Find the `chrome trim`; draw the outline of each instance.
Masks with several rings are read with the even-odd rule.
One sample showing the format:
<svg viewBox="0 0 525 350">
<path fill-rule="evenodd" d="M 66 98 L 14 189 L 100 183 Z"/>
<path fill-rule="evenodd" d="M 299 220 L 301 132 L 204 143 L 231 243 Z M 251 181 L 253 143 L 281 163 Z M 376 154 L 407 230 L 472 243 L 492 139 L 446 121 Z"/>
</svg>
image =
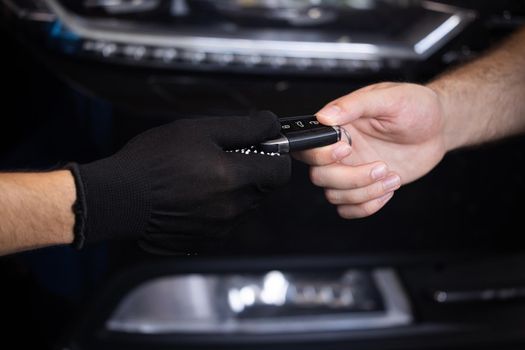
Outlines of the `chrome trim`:
<svg viewBox="0 0 525 350">
<path fill-rule="evenodd" d="M 423 1 L 422 6 L 427 9 L 439 12 L 448 13 L 452 15 L 432 31 L 413 44 L 413 49 L 415 53 L 424 56 L 425 58 L 429 56 L 439 49 L 443 44 L 456 35 L 464 28 L 466 24 L 473 20 L 476 16 L 475 11 L 462 9 L 453 6 L 431 1 Z"/>
<path fill-rule="evenodd" d="M 397 325 L 408 324 L 412 322 L 412 311 L 411 306 L 399 279 L 393 269 L 387 268 L 383 269 L 378 269 L 372 272 L 373 277 L 382 296 L 385 305 L 386 313 L 385 320 L 388 320 L 388 323 L 393 323 Z"/>
<path fill-rule="evenodd" d="M 336 132 L 337 136 L 337 141 L 340 141 L 341 139 L 341 134 L 342 136 L 341 130 L 339 126 L 331 126 L 332 129 Z"/>
<path fill-rule="evenodd" d="M 239 55 L 258 55 L 263 57 L 270 56 L 295 58 L 357 60 L 398 59 L 422 60 L 438 49 L 442 43 L 458 33 L 474 16 L 473 12 L 455 7 L 436 3 L 429 1 L 424 1 L 422 5 L 434 11 L 440 12 L 449 16 L 444 22 L 432 31 L 413 35 L 407 42 L 401 44 L 374 42 L 324 42 L 285 40 L 274 40 L 246 38 L 228 38 L 222 37 L 181 35 L 174 32 L 145 32 L 144 28 L 138 28 L 132 25 L 127 25 L 126 32 L 117 32 L 115 21 L 87 19 L 76 15 L 69 12 L 60 5 L 57 0 L 45 0 L 48 5 L 68 29 L 84 39 L 89 40 L 120 44 L 139 45 L 170 48 L 201 52 L 205 55 L 215 53 L 225 53 Z"/>
<path fill-rule="evenodd" d="M 444 22 L 430 33 L 414 45 L 414 51 L 419 54 L 423 54 L 433 48 L 441 41 L 445 39 L 449 33 L 453 32 L 456 27 L 460 24 L 461 18 L 457 15 L 453 15 Z"/>
<path fill-rule="evenodd" d="M 286 135 L 282 134 L 279 138 L 263 142 L 259 145 L 264 152 L 268 152 L 289 153 L 290 151 L 290 147 L 289 140 Z M 346 136 L 349 143 L 351 146 L 351 139 L 349 135 L 345 129 L 339 126 L 330 126 L 336 132 L 337 136 L 337 141 L 340 141 L 344 132 L 345 137 Z M 274 150 L 275 147 L 277 147 L 277 150 Z"/>
<path fill-rule="evenodd" d="M 262 151 L 267 152 L 287 153 L 290 151 L 290 147 L 288 138 L 284 135 L 281 134 L 281 137 L 263 142 L 260 145 Z M 278 150 L 273 150 L 273 149 L 276 145 L 277 149 Z"/>
<path fill-rule="evenodd" d="M 164 277 L 148 281 L 129 292 L 121 301 L 106 323 L 106 329 L 112 331 L 143 334 L 187 333 L 248 334 L 303 333 L 312 332 L 386 328 L 407 325 L 413 321 L 411 306 L 395 271 L 390 268 L 377 268 L 370 273 L 383 300 L 384 311 L 324 314 L 255 319 L 239 319 L 219 316 L 216 312 L 216 293 L 224 286 L 222 278 L 217 275 L 205 275 L 195 274 Z"/>
<path fill-rule="evenodd" d="M 41 22 L 52 22 L 56 19 L 56 15 L 46 9 L 28 9 L 21 7 L 11 0 L 0 0 L 4 5 L 7 8 L 20 19 Z"/>
<path fill-rule="evenodd" d="M 349 133 L 344 127 L 340 126 L 335 126 L 337 127 L 339 131 L 337 131 L 341 134 L 344 134 L 346 138 L 348 143 L 351 147 L 352 143 L 352 141 L 351 137 Z M 340 134 L 339 138 L 340 140 L 342 137 Z"/>
</svg>

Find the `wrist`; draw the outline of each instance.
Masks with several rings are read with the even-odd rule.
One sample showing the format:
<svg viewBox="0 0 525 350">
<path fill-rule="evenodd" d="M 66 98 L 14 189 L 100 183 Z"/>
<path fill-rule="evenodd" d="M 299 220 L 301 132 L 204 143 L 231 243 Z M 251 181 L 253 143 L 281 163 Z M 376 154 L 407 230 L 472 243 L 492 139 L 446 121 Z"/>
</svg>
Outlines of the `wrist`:
<svg viewBox="0 0 525 350">
<path fill-rule="evenodd" d="M 131 167 L 125 166 L 119 157 L 114 156 L 91 163 L 82 165 L 75 164 L 69 165 L 74 175 L 78 195 L 75 205 L 75 212 L 76 220 L 74 245 L 78 248 L 82 248 L 83 244 L 111 239 L 137 238 L 144 233 L 150 215 L 149 188 L 145 169 L 136 164 Z"/>
<path fill-rule="evenodd" d="M 69 170 L 60 170 L 49 173 L 55 184 L 55 190 L 62 199 L 60 206 L 64 207 L 57 211 L 59 214 L 59 225 L 56 236 L 56 244 L 71 244 L 74 238 L 73 229 L 75 222 L 75 218 L 72 207 L 76 199 L 76 190 L 73 176 Z"/>
<path fill-rule="evenodd" d="M 446 153 L 462 146 L 464 135 L 464 128 L 459 124 L 460 120 L 456 118 L 454 112 L 450 107 L 452 106 L 451 97 L 447 88 L 447 84 L 444 79 L 440 79 L 425 85 L 432 90 L 436 95 L 440 109 L 442 123 L 441 130 L 441 135 Z"/>
</svg>

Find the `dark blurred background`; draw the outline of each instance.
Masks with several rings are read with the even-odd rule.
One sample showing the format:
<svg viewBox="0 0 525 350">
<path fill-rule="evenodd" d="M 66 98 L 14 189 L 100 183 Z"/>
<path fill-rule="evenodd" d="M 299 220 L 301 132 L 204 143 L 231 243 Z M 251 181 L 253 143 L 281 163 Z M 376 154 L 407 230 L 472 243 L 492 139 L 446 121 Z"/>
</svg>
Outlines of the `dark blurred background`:
<svg viewBox="0 0 525 350">
<path fill-rule="evenodd" d="M 525 11 L 523 1 L 480 2 L 474 1 L 448 1 L 454 5 L 474 12 L 475 16 L 461 31 L 427 57 L 416 62 L 402 60 L 361 71 L 270 69 L 248 66 L 227 67 L 183 62 L 174 66 L 127 62 L 121 57 L 103 58 L 69 52 L 69 46 L 48 38 L 56 30 L 56 22 L 35 25 L 12 15 L 5 3 L 0 35 L 2 44 L 1 62 L 3 91 L 0 136 L 0 171 L 54 169 L 71 161 L 88 162 L 112 154 L 133 136 L 147 129 L 179 118 L 206 115 L 242 115 L 256 109 L 268 109 L 283 117 L 313 113 L 330 100 L 369 84 L 385 80 L 423 83 L 452 66 L 472 59 L 516 29 L 522 22 Z M 220 258 L 362 256 L 440 256 L 444 262 L 449 255 L 521 254 L 523 250 L 523 199 L 525 195 L 525 138 L 517 138 L 448 154 L 441 164 L 427 176 L 400 189 L 385 208 L 370 218 L 349 221 L 339 218 L 334 208 L 326 202 L 322 190 L 310 184 L 307 167 L 294 161 L 292 182 L 270 196 L 266 202 L 231 233 L 231 239 L 218 251 L 205 255 Z M 1 319 L 4 343 L 17 344 L 17 349 L 32 346 L 48 349 L 63 337 L 74 320 L 80 319 L 97 291 L 126 267 L 170 258 L 151 256 L 142 252 L 134 242 L 111 242 L 88 247 L 80 252 L 68 247 L 57 247 L 0 258 L 1 288 Z M 419 19 L 423 16 L 416 7 L 407 7 L 384 13 L 380 7 L 368 11 L 361 21 L 348 22 L 349 30 L 378 35 L 401 36 L 414 16 Z M 87 17 L 110 16 L 120 19 L 144 20 L 146 24 L 173 23 L 162 12 L 145 15 L 113 13 L 81 6 L 81 2 L 64 2 L 65 6 Z M 311 33 L 334 30 L 321 22 L 306 27 L 277 20 L 269 14 L 256 24 L 275 30 L 287 25 Z M 237 13 L 222 9 L 227 21 L 236 21 L 238 26 L 253 25 L 251 14 L 239 19 Z M 191 24 L 206 29 L 210 8 L 203 9 Z M 61 40 L 67 39 L 67 31 L 59 34 Z"/>
</svg>

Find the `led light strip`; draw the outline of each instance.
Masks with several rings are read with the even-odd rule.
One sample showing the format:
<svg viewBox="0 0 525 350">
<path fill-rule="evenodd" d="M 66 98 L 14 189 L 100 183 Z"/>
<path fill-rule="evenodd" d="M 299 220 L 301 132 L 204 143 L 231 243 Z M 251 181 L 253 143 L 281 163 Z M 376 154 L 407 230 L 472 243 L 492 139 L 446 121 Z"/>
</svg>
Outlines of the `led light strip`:
<svg viewBox="0 0 525 350">
<path fill-rule="evenodd" d="M 472 12 L 450 6 L 438 4 L 429 1 L 423 2 L 423 6 L 432 10 L 448 14 L 451 16 L 436 29 L 429 33 L 415 36 L 417 40 L 398 45 L 383 43 L 322 42 L 287 40 L 264 40 L 245 38 L 227 38 L 223 37 L 179 35 L 172 32 L 149 33 L 132 26 L 125 27 L 126 32 L 110 28 L 115 22 L 107 21 L 86 19 L 68 12 L 55 0 L 46 0 L 48 5 L 68 29 L 85 40 L 104 43 L 111 43 L 115 45 L 133 45 L 167 50 L 174 49 L 187 54 L 195 53 L 205 57 L 210 57 L 215 54 L 222 54 L 264 58 L 265 57 L 276 58 L 281 57 L 288 61 L 293 58 L 314 59 L 361 60 L 359 61 L 389 59 L 411 59 L 420 60 L 425 58 L 438 49 L 440 44 L 459 32 L 474 16 Z"/>
</svg>

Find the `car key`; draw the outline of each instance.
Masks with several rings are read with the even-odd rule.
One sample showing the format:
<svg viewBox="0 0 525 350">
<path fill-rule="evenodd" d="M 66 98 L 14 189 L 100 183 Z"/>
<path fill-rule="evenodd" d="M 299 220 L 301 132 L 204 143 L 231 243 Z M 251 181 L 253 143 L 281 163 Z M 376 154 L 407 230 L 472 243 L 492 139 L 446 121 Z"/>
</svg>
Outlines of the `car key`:
<svg viewBox="0 0 525 350">
<path fill-rule="evenodd" d="M 345 129 L 339 126 L 328 126 L 320 124 L 313 115 L 295 117 L 279 118 L 281 126 L 281 136 L 275 139 L 266 141 L 259 145 L 259 150 L 268 153 L 286 153 L 314 148 L 329 145 L 341 140 L 343 134 L 351 145 L 351 139 Z"/>
</svg>

